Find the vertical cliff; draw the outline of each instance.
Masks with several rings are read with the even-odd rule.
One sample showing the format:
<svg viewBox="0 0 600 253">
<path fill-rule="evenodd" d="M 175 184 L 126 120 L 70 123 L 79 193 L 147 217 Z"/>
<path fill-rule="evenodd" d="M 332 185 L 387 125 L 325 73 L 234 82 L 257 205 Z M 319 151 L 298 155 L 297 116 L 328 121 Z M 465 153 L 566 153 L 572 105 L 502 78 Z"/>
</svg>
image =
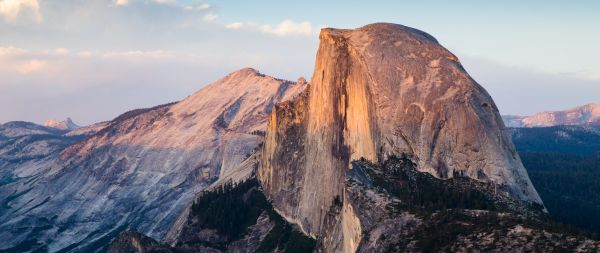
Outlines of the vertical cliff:
<svg viewBox="0 0 600 253">
<path fill-rule="evenodd" d="M 455 56 L 443 47 L 431 36 L 421 31 L 400 25 L 379 23 L 352 30 L 322 28 L 314 73 L 308 89 L 294 100 L 279 105 L 272 111 L 266 134 L 262 160 L 258 175 L 265 192 L 279 212 L 289 220 L 298 224 L 307 233 L 315 237 L 334 231 L 341 237 L 341 245 L 323 245 L 329 249 L 355 249 L 360 239 L 360 226 L 344 193 L 344 176 L 352 160 L 363 158 L 373 161 L 382 161 L 391 156 L 406 155 L 417 164 L 417 169 L 440 178 L 448 178 L 457 173 L 482 181 L 498 184 L 500 191 L 520 201 L 542 203 L 533 187 L 509 137 L 494 102 L 487 92 L 469 76 Z"/>
</svg>

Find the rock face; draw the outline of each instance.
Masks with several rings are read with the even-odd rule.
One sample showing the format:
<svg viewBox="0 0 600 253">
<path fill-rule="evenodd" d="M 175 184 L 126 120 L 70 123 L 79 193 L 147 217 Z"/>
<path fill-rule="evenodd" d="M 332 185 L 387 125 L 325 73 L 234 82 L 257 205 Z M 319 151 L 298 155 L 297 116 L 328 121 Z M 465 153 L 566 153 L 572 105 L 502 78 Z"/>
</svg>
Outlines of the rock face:
<svg viewBox="0 0 600 253">
<path fill-rule="evenodd" d="M 107 123 L 101 130 L 81 141 L 36 163 L 14 167 L 10 172 L 8 183 L 0 185 L 0 201 L 3 205 L 0 210 L 0 250 L 19 248 L 45 249 L 53 252 L 63 249 L 86 252 L 105 245 L 123 229 L 130 228 L 157 239 L 161 239 L 182 210 L 188 205 L 196 194 L 243 161 L 262 141 L 268 116 L 274 103 L 291 99 L 306 87 L 305 83 L 299 84 L 266 76 L 253 69 L 242 69 L 231 74 L 179 102 L 147 109 L 136 110 L 126 113 Z"/>
<path fill-rule="evenodd" d="M 520 201 L 542 203 L 533 187 L 508 135 L 496 106 L 487 92 L 468 75 L 454 55 L 444 48 L 431 36 L 421 31 L 400 25 L 379 23 L 352 30 L 322 28 L 314 73 L 309 88 L 296 99 L 276 106 L 271 115 L 267 129 L 262 160 L 258 175 L 264 190 L 282 216 L 299 225 L 308 234 L 318 238 L 334 233 L 340 236 L 330 244 L 324 243 L 322 247 L 326 251 L 337 250 L 353 252 L 361 240 L 361 227 L 352 206 L 347 203 L 344 191 L 344 178 L 352 160 L 363 158 L 373 161 L 383 161 L 389 157 L 406 155 L 417 164 L 417 169 L 440 178 L 451 178 L 455 172 L 481 181 L 495 183 L 501 191 Z M 324 222 L 336 199 L 345 203 L 334 222 Z"/>
<path fill-rule="evenodd" d="M 49 127 L 65 130 L 74 130 L 81 127 L 71 121 L 73 120 L 69 117 L 62 121 L 52 119 L 44 121 L 44 126 Z"/>
<path fill-rule="evenodd" d="M 591 126 L 600 126 L 600 104 L 589 103 L 585 105 L 562 111 L 543 112 L 528 116 L 524 116 L 506 115 L 502 116 L 507 127 L 546 127 L 562 125 Z"/>
</svg>

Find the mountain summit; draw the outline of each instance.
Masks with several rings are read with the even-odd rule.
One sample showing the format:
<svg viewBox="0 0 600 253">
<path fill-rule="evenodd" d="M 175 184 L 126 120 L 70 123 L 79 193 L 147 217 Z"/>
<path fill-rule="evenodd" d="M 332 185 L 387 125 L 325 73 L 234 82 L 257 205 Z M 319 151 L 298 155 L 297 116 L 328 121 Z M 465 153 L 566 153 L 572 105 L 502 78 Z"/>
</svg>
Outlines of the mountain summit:
<svg viewBox="0 0 600 253">
<path fill-rule="evenodd" d="M 124 226 L 161 239 L 180 213 L 191 201 L 196 194 L 240 164 L 262 141 L 268 118 L 273 104 L 291 99 L 307 87 L 306 83 L 298 84 L 264 75 L 253 69 L 247 68 L 233 72 L 181 101 L 151 108 L 130 111 L 105 124 L 89 137 L 47 157 L 20 164 L 21 160 L 12 161 L 14 169 L 3 174 L 0 190 L 0 202 L 4 203 L 0 210 L 0 239 L 3 243 L 2 247 L 21 247 L 33 245 L 46 247 L 51 253 L 65 249 L 77 252 L 94 252 L 96 247 L 106 246 L 94 242 L 112 239 Z"/>
<path fill-rule="evenodd" d="M 43 125 L 47 127 L 58 128 L 56 129 L 67 130 L 74 130 L 79 128 L 81 127 L 74 123 L 70 117 L 65 118 L 67 119 L 61 121 L 53 119 L 46 120 Z"/>
<path fill-rule="evenodd" d="M 365 231 L 355 211 L 357 207 L 350 205 L 345 197 L 345 174 L 351 167 L 351 162 L 362 159 L 375 162 L 383 162 L 394 157 L 407 157 L 415 163 L 417 170 L 430 173 L 439 178 L 450 178 L 456 175 L 463 175 L 479 181 L 492 183 L 498 186 L 498 190 L 524 203 L 542 203 L 530 181 L 500 117 L 498 110 L 489 94 L 469 76 L 455 56 L 443 47 L 429 34 L 406 26 L 384 23 L 376 23 L 352 30 L 327 28 L 321 30 L 315 69 L 309 88 L 295 100 L 278 105 L 271 115 L 265 138 L 263 158 L 258 175 L 266 194 L 284 217 L 297 224 L 308 234 L 322 239 L 325 251 L 354 252 Z M 327 213 L 337 200 L 345 205 L 332 223 Z"/>
<path fill-rule="evenodd" d="M 591 103 L 562 111 L 555 111 L 541 112 L 530 116 L 526 116 L 504 115 L 503 118 L 507 127 L 546 127 L 562 125 L 596 126 L 600 126 L 600 104 L 592 103 Z"/>
</svg>

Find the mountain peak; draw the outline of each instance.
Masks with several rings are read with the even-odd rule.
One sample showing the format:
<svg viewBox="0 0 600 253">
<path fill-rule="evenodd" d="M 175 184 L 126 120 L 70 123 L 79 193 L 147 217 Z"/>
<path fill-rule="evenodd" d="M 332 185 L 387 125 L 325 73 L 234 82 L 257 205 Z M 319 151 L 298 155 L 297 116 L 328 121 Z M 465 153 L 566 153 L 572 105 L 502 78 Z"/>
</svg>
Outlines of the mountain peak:
<svg viewBox="0 0 600 253">
<path fill-rule="evenodd" d="M 347 43 L 354 45 L 367 44 L 375 38 L 387 40 L 390 39 L 395 40 L 395 45 L 397 46 L 404 41 L 418 41 L 419 44 L 428 43 L 438 44 L 438 41 L 432 35 L 417 29 L 397 24 L 389 23 L 374 23 L 355 29 L 322 28 L 321 30 L 320 37 L 322 41 L 329 41 L 330 39 L 337 40 L 344 38 Z"/>
<path fill-rule="evenodd" d="M 55 119 L 51 119 L 47 120 L 44 122 L 44 126 L 49 127 L 65 130 L 74 130 L 78 128 L 80 128 L 80 126 L 74 123 L 70 117 L 67 117 L 67 118 L 61 121 Z"/>
<path fill-rule="evenodd" d="M 230 73 L 228 76 L 242 76 L 246 77 L 251 76 L 265 76 L 259 72 L 257 69 L 249 67 L 246 67 Z"/>
<path fill-rule="evenodd" d="M 304 85 L 308 83 L 307 82 L 305 78 L 303 77 L 299 77 L 296 82 L 296 83 L 300 85 Z"/>
</svg>

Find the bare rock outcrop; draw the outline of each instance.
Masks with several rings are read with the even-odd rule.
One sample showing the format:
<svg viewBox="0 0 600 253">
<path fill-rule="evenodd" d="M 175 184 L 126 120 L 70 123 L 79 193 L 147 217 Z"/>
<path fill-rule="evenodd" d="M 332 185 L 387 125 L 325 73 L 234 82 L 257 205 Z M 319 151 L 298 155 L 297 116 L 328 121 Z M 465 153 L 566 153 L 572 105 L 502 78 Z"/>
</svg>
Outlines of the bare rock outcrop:
<svg viewBox="0 0 600 253">
<path fill-rule="evenodd" d="M 44 126 L 49 127 L 65 130 L 75 130 L 79 128 L 80 128 L 80 126 L 74 123 L 70 117 L 65 118 L 67 119 L 61 121 L 53 119 L 46 120 L 44 123 Z"/>
<path fill-rule="evenodd" d="M 265 138 L 262 160 L 258 175 L 264 190 L 282 216 L 298 225 L 313 238 L 335 230 L 341 243 L 322 246 L 327 251 L 354 251 L 361 240 L 360 224 L 344 193 L 344 176 L 352 160 L 363 158 L 373 161 L 383 161 L 389 157 L 405 155 L 415 162 L 419 171 L 428 172 L 439 178 L 450 178 L 456 173 L 481 181 L 497 184 L 499 192 L 525 203 L 542 203 L 530 180 L 508 135 L 497 108 L 489 94 L 469 76 L 455 56 L 439 44 L 432 36 L 416 29 L 394 24 L 377 23 L 352 30 L 326 28 L 321 30 L 315 69 L 308 89 L 295 100 L 280 104 L 272 111 Z M 328 220 L 337 199 L 344 204 L 340 209 L 333 212 L 337 223 Z"/>
<path fill-rule="evenodd" d="M 92 246 L 101 247 L 103 241 L 107 242 L 126 227 L 156 239 L 162 239 L 172 224 L 198 193 L 222 177 L 244 178 L 236 169 L 258 146 L 262 141 L 267 121 L 273 104 L 291 99 L 306 87 L 306 83 L 298 84 L 264 75 L 250 67 L 232 73 L 179 102 L 127 112 L 107 123 L 84 140 L 71 145 L 34 163 L 15 164 L 5 177 L 11 180 L 0 184 L 0 202 L 4 203 L 0 209 L 0 250 L 24 247 L 23 245 L 33 245 L 32 251 L 45 247 L 51 253 L 67 248 L 80 252 L 93 252 Z"/>
</svg>

